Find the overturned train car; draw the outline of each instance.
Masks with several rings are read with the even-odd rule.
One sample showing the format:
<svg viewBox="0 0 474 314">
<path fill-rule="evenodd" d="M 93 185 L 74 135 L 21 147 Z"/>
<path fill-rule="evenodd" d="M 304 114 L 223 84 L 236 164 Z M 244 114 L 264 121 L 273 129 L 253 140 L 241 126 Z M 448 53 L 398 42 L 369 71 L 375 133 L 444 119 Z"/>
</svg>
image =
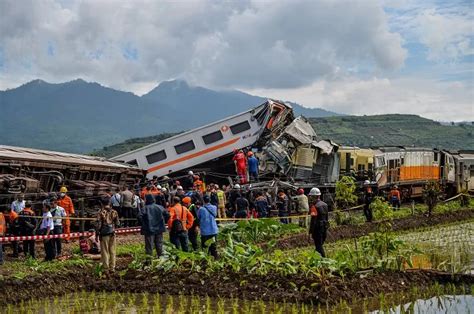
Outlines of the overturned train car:
<svg viewBox="0 0 474 314">
<path fill-rule="evenodd" d="M 79 198 L 83 198 L 85 207 L 95 206 L 99 197 L 108 189 L 115 188 L 125 184 L 133 184 L 136 179 L 142 179 L 144 175 L 142 170 L 134 166 L 96 157 L 50 151 L 35 149 L 0 145 L 0 205 L 2 210 L 10 204 L 20 192 L 25 195 L 25 199 L 33 202 L 34 207 L 38 208 L 41 200 L 47 197 L 50 193 L 58 191 L 61 186 L 66 186 L 76 205 Z"/>
</svg>

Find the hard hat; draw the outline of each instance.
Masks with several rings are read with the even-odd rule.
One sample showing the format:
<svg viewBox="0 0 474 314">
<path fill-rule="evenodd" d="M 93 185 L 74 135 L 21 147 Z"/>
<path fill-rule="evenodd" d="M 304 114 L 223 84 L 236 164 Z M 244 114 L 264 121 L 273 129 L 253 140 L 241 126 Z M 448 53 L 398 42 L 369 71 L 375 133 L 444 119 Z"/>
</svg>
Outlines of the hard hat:
<svg viewBox="0 0 474 314">
<path fill-rule="evenodd" d="M 163 192 L 167 192 L 167 189 L 166 188 L 162 188 L 161 191 Z"/>
<path fill-rule="evenodd" d="M 311 189 L 308 195 L 313 196 L 320 196 L 321 194 L 320 190 L 317 188 L 315 187 Z"/>
<path fill-rule="evenodd" d="M 181 186 L 177 186 L 177 190 L 183 190 L 183 187 Z"/>
<path fill-rule="evenodd" d="M 253 152 L 251 151 L 249 151 L 247 155 L 249 156 L 247 157 L 249 157 L 253 156 Z"/>
<path fill-rule="evenodd" d="M 398 186 L 396 185 L 393 186 L 394 189 L 398 189 Z"/>
<path fill-rule="evenodd" d="M 241 188 L 239 184 L 235 184 L 234 187 L 236 189 L 240 189 Z"/>
<path fill-rule="evenodd" d="M 369 185 L 370 183 L 370 181 L 369 180 L 365 180 L 364 183 L 364 185 Z"/>
<path fill-rule="evenodd" d="M 68 191 L 66 187 L 64 186 L 61 187 L 59 192 L 62 193 L 67 193 Z"/>
<path fill-rule="evenodd" d="M 304 189 L 300 188 L 299 190 L 298 188 L 297 194 L 300 195 L 304 194 Z"/>
<path fill-rule="evenodd" d="M 189 171 L 188 174 L 189 175 L 194 175 L 193 171 Z"/>
<path fill-rule="evenodd" d="M 162 189 L 161 185 L 157 185 L 157 189 L 161 190 Z"/>
<path fill-rule="evenodd" d="M 183 204 L 189 205 L 190 203 L 191 205 L 191 198 L 189 197 L 184 197 L 182 200 Z"/>
<path fill-rule="evenodd" d="M 219 185 L 216 184 L 214 185 L 215 189 L 219 189 Z"/>
</svg>

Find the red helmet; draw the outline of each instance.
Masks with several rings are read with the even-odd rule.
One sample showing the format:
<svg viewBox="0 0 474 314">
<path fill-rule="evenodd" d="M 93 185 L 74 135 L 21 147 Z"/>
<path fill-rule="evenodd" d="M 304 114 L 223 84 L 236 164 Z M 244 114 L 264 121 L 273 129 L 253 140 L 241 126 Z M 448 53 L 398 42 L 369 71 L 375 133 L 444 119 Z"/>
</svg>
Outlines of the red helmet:
<svg viewBox="0 0 474 314">
<path fill-rule="evenodd" d="M 297 194 L 299 195 L 303 195 L 304 193 L 304 189 L 300 188 L 299 190 L 298 188 Z"/>
</svg>

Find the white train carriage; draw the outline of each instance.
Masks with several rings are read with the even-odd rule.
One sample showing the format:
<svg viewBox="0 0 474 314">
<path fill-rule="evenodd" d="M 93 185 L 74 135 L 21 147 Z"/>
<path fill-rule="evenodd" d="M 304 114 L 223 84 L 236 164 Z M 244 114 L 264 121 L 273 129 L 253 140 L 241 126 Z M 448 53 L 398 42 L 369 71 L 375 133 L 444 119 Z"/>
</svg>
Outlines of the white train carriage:
<svg viewBox="0 0 474 314">
<path fill-rule="evenodd" d="M 114 160 L 121 161 L 135 165 L 147 171 L 147 177 L 151 178 L 155 175 L 159 177 L 187 169 L 229 154 L 235 149 L 239 149 L 250 146 L 257 142 L 265 130 L 272 131 L 281 127 L 288 117 L 293 115 L 291 106 L 274 100 L 268 100 L 263 104 L 250 110 L 186 132 L 112 158 Z"/>
</svg>

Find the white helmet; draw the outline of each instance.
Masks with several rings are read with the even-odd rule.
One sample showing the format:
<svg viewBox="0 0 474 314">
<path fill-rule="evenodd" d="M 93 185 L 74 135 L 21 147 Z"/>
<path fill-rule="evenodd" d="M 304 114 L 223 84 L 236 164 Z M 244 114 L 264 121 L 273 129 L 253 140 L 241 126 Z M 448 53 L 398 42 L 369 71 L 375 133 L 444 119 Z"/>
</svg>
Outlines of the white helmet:
<svg viewBox="0 0 474 314">
<path fill-rule="evenodd" d="M 235 189 L 239 189 L 242 187 L 238 184 L 235 184 L 234 187 Z"/>
<path fill-rule="evenodd" d="M 183 187 L 181 186 L 177 186 L 177 190 L 183 190 Z"/>
<path fill-rule="evenodd" d="M 194 175 L 193 171 L 189 171 L 188 174 L 189 175 Z"/>
<path fill-rule="evenodd" d="M 162 188 L 161 191 L 165 193 L 167 192 L 167 189 L 166 188 Z"/>
<path fill-rule="evenodd" d="M 161 185 L 157 185 L 157 189 L 161 190 L 162 189 Z"/>
<path fill-rule="evenodd" d="M 219 189 L 219 186 L 216 184 L 214 185 L 215 189 Z"/>
<path fill-rule="evenodd" d="M 315 187 L 311 189 L 308 195 L 313 196 L 320 196 L 321 194 L 320 190 L 317 188 Z"/>
<path fill-rule="evenodd" d="M 370 183 L 370 181 L 369 180 L 365 180 L 363 184 L 365 185 L 369 185 Z"/>
</svg>

